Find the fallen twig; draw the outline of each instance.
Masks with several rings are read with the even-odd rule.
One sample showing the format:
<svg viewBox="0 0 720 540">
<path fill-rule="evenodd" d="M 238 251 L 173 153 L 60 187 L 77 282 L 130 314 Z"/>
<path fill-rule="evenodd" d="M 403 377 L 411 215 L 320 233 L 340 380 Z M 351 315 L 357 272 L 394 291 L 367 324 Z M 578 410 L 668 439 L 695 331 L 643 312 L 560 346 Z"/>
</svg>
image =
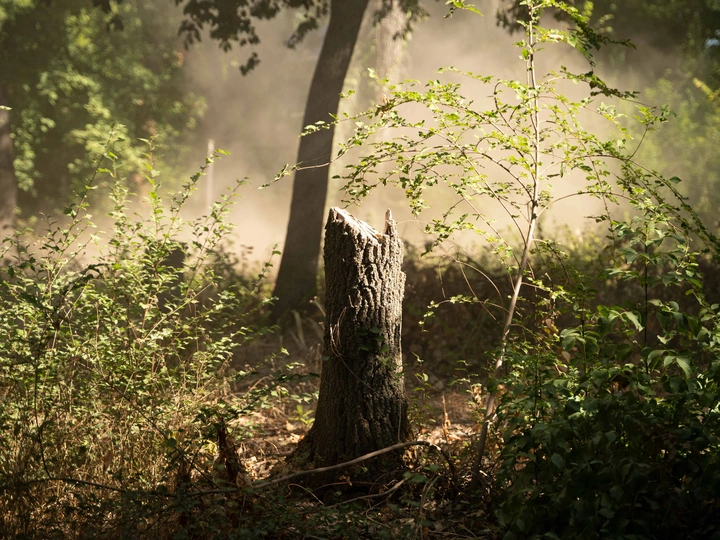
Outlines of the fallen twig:
<svg viewBox="0 0 720 540">
<path fill-rule="evenodd" d="M 412 446 L 425 446 L 433 449 L 439 452 L 443 457 L 447 463 L 452 476 L 453 485 L 457 488 L 457 475 L 455 467 L 449 455 L 441 448 L 427 441 L 415 440 L 396 444 L 364 455 L 349 461 L 334 465 L 301 471 L 275 479 L 258 481 L 253 483 L 247 487 L 256 488 L 265 488 L 293 480 L 307 475 L 328 472 L 351 466 L 392 451 L 398 450 Z M 191 492 L 186 494 L 189 496 L 202 496 L 206 495 L 230 493 L 244 490 L 248 488 L 241 488 L 219 489 Z"/>
</svg>

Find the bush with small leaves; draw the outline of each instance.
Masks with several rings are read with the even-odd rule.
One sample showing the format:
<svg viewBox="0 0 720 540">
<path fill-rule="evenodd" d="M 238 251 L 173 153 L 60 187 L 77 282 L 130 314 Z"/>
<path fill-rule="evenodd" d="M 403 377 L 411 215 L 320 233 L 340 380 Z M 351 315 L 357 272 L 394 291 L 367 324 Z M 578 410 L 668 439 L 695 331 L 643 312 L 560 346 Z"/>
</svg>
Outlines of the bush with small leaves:
<svg viewBox="0 0 720 540">
<path fill-rule="evenodd" d="M 229 265 L 221 247 L 231 227 L 225 220 L 235 190 L 210 208 L 208 214 L 187 223 L 179 215 L 202 173 L 195 175 L 166 204 L 159 193 L 150 150 L 148 154 L 151 217 L 148 221 L 129 215 L 127 189 L 117 180 L 112 191 L 111 231 L 97 233 L 86 199 L 95 182 L 94 177 L 59 221 L 48 219 L 46 235 L 33 241 L 19 234 L 5 243 L 6 252 L 0 288 L 0 530 L 10 537 L 143 536 L 169 530 L 225 534 L 237 519 L 236 495 L 195 496 L 197 490 L 242 485 L 242 467 L 234 449 L 232 421 L 267 402 L 272 389 L 288 381 L 289 374 L 277 373 L 247 392 L 237 392 L 238 385 L 251 374 L 234 359 L 242 346 L 272 329 L 255 324 L 268 299 L 260 300 L 258 290 L 267 266 L 255 282 L 244 280 L 226 281 Z M 98 169 L 97 175 L 115 176 L 113 167 Z M 115 157 L 108 149 L 104 156 L 114 163 Z"/>
</svg>

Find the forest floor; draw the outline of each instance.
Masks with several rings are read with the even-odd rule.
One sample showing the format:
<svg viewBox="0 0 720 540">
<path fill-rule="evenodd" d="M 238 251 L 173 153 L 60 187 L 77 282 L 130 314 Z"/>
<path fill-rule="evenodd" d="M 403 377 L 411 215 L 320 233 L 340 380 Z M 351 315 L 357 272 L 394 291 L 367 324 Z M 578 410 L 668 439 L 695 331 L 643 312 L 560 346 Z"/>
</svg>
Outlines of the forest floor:
<svg viewBox="0 0 720 540">
<path fill-rule="evenodd" d="M 410 486 L 411 480 L 400 490 L 395 491 L 396 478 L 382 486 L 374 486 L 372 494 L 354 498 L 364 504 L 352 511 L 342 502 L 324 500 L 306 492 L 300 486 L 288 484 L 282 501 L 296 512 L 302 507 L 301 513 L 338 511 L 338 518 L 357 521 L 357 530 L 350 523 L 340 532 L 325 527 L 298 532 L 298 538 L 384 538 L 389 534 L 395 538 L 496 538 L 497 528 L 490 506 L 492 486 L 489 475 L 483 499 L 465 497 L 461 489 L 470 479 L 472 445 L 479 430 L 476 409 L 469 394 L 432 376 L 424 377 L 406 369 L 406 381 L 411 425 L 414 439 L 428 442 L 443 449 L 453 460 L 458 472 L 458 489 L 449 489 L 450 482 L 441 457 L 421 450 L 411 454 L 408 470 L 414 475 L 420 473 L 427 475 L 427 484 Z M 291 454 L 310 428 L 317 399 L 307 400 L 308 395 L 315 395 L 319 387 L 319 377 L 286 386 L 288 392 L 269 406 L 257 410 L 230 423 L 236 433 L 245 434 L 237 443 L 239 456 L 245 468 L 248 482 L 256 483 L 276 474 L 285 457 Z M 302 365 L 301 372 L 320 372 L 320 343 L 304 343 L 290 343 L 289 359 Z M 271 377 L 272 370 L 283 366 L 279 362 L 265 368 L 260 376 Z M 435 473 L 428 472 L 427 466 L 434 459 L 442 470 Z M 382 527 L 374 528 L 368 523 L 383 521 Z M 485 468 L 491 477 L 493 467 L 488 463 Z M 262 351 L 267 344 L 260 344 L 256 354 Z M 329 517 L 324 523 L 333 522 Z M 287 538 L 297 537 L 290 533 Z"/>
<path fill-rule="evenodd" d="M 251 481 L 264 479 L 278 462 L 291 453 L 310 428 L 311 422 L 309 418 L 300 416 L 290 400 L 283 406 L 274 406 L 240 418 L 234 424 L 243 431 L 254 433 L 254 437 L 239 443 L 239 452 Z M 479 432 L 479 427 L 469 411 L 467 404 L 467 395 L 454 392 L 443 393 L 435 392 L 431 396 L 427 396 L 424 405 L 426 409 L 425 425 L 414 430 L 416 438 L 439 446 L 444 445 L 456 446 L 470 441 L 475 433 Z"/>
</svg>

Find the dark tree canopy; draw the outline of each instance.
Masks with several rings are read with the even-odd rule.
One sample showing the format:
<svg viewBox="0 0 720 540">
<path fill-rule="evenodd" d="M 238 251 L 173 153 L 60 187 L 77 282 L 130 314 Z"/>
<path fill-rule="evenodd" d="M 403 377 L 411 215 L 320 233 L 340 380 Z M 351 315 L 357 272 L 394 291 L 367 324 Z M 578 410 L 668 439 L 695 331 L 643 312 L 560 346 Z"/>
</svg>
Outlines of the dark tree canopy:
<svg viewBox="0 0 720 540">
<path fill-rule="evenodd" d="M 228 51 L 234 46 L 255 46 L 261 42 L 255 21 L 272 19 L 284 10 L 290 9 L 299 10 L 300 22 L 286 41 L 288 47 L 293 48 L 302 41 L 308 33 L 318 28 L 321 20 L 329 14 L 331 0 L 175 0 L 176 4 L 184 6 L 183 12 L 186 17 L 181 26 L 180 30 L 188 45 L 200 41 L 203 30 L 208 27 L 210 38 L 217 41 L 223 50 Z M 399 7 L 409 15 L 408 30 L 411 23 L 425 14 L 419 4 L 419 0 L 395 0 Z M 260 61 L 257 51 L 252 51 L 247 61 L 240 69 L 244 75 L 252 70 Z M 382 0 L 382 4 L 375 14 L 376 21 L 381 19 L 391 11 L 394 0 Z"/>
<path fill-rule="evenodd" d="M 284 9 L 295 9 L 300 10 L 302 20 L 288 40 L 288 46 L 293 47 L 301 41 L 308 32 L 317 28 L 321 19 L 329 12 L 329 0 L 238 0 L 232 1 L 218 0 L 210 2 L 199 0 L 176 0 L 176 5 L 184 5 L 183 13 L 186 17 L 179 30 L 185 36 L 186 44 L 192 44 L 201 40 L 201 32 L 208 26 L 211 39 L 217 40 L 224 51 L 230 50 L 234 44 L 241 46 L 259 45 L 260 40 L 255 21 L 272 19 Z M 244 65 L 240 68 L 243 74 L 249 73 L 259 62 L 259 56 L 254 50 Z"/>
</svg>

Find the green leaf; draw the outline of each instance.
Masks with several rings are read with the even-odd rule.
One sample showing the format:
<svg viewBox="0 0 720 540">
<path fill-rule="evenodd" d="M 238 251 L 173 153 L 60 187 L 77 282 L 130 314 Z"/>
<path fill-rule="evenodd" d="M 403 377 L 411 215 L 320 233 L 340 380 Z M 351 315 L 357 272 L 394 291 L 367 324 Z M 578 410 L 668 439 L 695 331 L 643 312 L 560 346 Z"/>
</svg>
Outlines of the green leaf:
<svg viewBox="0 0 720 540">
<path fill-rule="evenodd" d="M 598 511 L 599 514 L 609 519 L 613 517 L 616 513 L 611 509 L 607 507 L 601 507 Z"/>
<path fill-rule="evenodd" d="M 655 349 L 657 350 L 653 350 L 648 354 L 647 359 L 650 361 L 652 361 L 660 356 L 666 352 L 668 352 L 664 349 Z"/>
<path fill-rule="evenodd" d="M 659 363 L 660 359 L 661 359 L 663 354 L 668 351 L 664 349 L 657 349 L 651 351 L 647 356 L 648 365 L 651 369 L 655 369 Z"/>
<path fill-rule="evenodd" d="M 624 316 L 628 321 L 632 323 L 637 331 L 639 331 L 643 329 L 643 327 L 637 315 L 633 312 L 625 312 Z"/>
<path fill-rule="evenodd" d="M 685 375 L 686 378 L 690 378 L 692 375 L 692 368 L 690 362 L 687 358 L 677 356 L 675 360 L 677 364 L 681 369 Z"/>
<path fill-rule="evenodd" d="M 447 0 L 445 5 L 449 5 L 456 9 L 462 9 L 481 15 L 483 14 L 472 4 L 467 4 L 462 0 Z"/>
<path fill-rule="evenodd" d="M 425 483 L 427 480 L 426 476 L 422 474 L 414 474 L 410 480 L 413 483 Z"/>
</svg>

